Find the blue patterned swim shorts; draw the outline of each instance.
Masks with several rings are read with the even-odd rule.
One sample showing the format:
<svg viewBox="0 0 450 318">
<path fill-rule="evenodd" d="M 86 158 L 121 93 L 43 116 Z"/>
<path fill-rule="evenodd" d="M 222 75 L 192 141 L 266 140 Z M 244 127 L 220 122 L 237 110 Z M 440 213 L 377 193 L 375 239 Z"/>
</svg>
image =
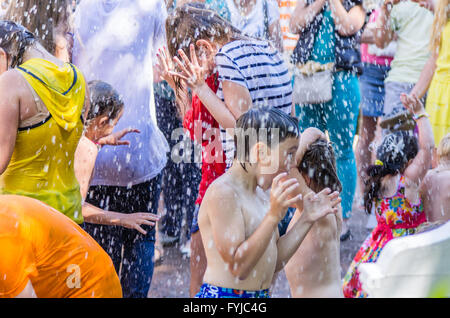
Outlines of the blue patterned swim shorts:
<svg viewBox="0 0 450 318">
<path fill-rule="evenodd" d="M 194 298 L 270 298 L 269 289 L 257 291 L 246 291 L 228 288 L 219 287 L 204 283 L 201 287 L 200 292 Z"/>
</svg>

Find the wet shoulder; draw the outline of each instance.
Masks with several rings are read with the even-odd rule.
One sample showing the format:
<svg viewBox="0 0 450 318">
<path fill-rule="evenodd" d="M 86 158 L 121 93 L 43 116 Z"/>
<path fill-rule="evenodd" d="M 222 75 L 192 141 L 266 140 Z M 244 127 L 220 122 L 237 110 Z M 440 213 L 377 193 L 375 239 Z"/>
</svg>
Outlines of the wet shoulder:
<svg viewBox="0 0 450 318">
<path fill-rule="evenodd" d="M 233 184 L 231 177 L 226 173 L 214 181 L 208 188 L 205 193 L 202 203 L 213 206 L 229 206 L 232 202 L 236 203 L 236 199 L 238 192 Z"/>
<path fill-rule="evenodd" d="M 20 95 L 25 92 L 29 90 L 27 86 L 26 85 L 26 79 L 22 76 L 18 70 L 12 69 L 4 73 L 0 76 L 0 86 L 3 88 L 8 88 L 7 92 L 10 97 L 14 94 Z"/>
</svg>

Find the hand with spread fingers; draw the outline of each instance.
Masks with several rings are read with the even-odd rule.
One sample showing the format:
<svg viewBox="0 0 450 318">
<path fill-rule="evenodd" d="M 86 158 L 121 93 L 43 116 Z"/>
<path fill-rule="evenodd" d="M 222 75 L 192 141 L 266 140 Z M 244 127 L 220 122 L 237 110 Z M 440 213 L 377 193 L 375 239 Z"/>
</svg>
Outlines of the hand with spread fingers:
<svg viewBox="0 0 450 318">
<path fill-rule="evenodd" d="M 175 77 L 169 73 L 175 71 L 175 67 L 166 47 L 159 49 L 157 54 L 158 62 L 156 65 L 158 67 L 158 71 L 160 75 L 161 79 L 165 80 L 173 90 L 176 90 L 176 84 L 174 78 Z"/>
<path fill-rule="evenodd" d="M 199 88 L 206 84 L 205 80 L 206 76 L 206 61 L 203 55 L 201 59 L 199 64 L 194 45 L 192 43 L 190 46 L 190 60 L 182 50 L 179 50 L 178 53 L 181 57 L 182 61 L 177 57 L 174 57 L 174 61 L 182 72 L 169 71 L 170 75 L 178 77 L 186 81 L 187 85 L 195 92 Z"/>
</svg>

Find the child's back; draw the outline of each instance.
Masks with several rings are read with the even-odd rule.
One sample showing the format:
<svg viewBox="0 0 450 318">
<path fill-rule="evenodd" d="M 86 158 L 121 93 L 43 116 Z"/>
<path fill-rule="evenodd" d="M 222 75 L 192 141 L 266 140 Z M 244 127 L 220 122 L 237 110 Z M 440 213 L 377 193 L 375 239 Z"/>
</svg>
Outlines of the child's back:
<svg viewBox="0 0 450 318">
<path fill-rule="evenodd" d="M 445 169 L 438 167 L 437 168 L 429 171 L 424 179 L 421 194 L 425 213 L 426 213 L 428 222 L 445 222 L 450 220 L 450 168 Z"/>
<path fill-rule="evenodd" d="M 437 151 L 437 154 L 439 162 L 438 166 L 434 169 L 429 171 L 423 181 L 420 192 L 428 222 L 447 222 L 450 218 L 450 140 L 450 132 L 440 141 Z"/>
<path fill-rule="evenodd" d="M 341 283 L 340 260 L 340 236 L 342 219 L 340 210 L 336 215 L 329 215 L 319 220 L 315 223 L 294 255 L 284 269 L 290 285 L 292 297 L 343 297 Z M 305 153 L 299 168 L 309 182 L 310 187 L 317 193 L 327 186 L 336 191 L 341 191 L 341 186 L 336 174 L 335 160 L 331 145 L 322 139 L 310 144 L 310 150 Z M 302 212 L 297 210 L 290 224 L 288 231 L 299 218 Z"/>
<path fill-rule="evenodd" d="M 289 282 L 292 297 L 298 298 L 303 297 L 315 298 L 320 297 L 330 298 L 337 297 L 343 297 L 341 282 L 340 259 L 340 230 L 342 219 L 340 218 L 341 212 L 339 212 L 335 215 L 330 215 L 321 219 L 314 224 L 311 229 L 294 255 L 285 267 L 286 276 Z M 301 215 L 297 211 L 291 222 L 296 222 Z"/>
</svg>

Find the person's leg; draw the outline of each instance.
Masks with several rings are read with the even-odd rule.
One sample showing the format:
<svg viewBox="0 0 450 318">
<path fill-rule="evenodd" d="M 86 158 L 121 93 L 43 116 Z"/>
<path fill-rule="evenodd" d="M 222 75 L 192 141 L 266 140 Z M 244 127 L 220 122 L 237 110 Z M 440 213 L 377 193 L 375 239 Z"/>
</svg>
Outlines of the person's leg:
<svg viewBox="0 0 450 318">
<path fill-rule="evenodd" d="M 356 131 L 357 119 L 359 111 L 360 95 L 357 77 L 346 72 L 338 72 L 335 76 L 335 83 L 333 87 L 333 99 L 329 106 L 325 111 L 328 115 L 327 126 L 336 156 L 337 172 L 338 176 L 343 188 L 341 193 L 343 214 L 344 221 L 342 227 L 343 234 L 347 234 L 346 239 L 349 233 L 347 221 L 351 216 L 353 199 L 356 187 L 356 165 L 355 156 L 353 150 L 353 142 Z"/>
<path fill-rule="evenodd" d="M 162 191 L 164 206 L 164 214 L 160 222 L 161 239 L 163 244 L 175 242 L 179 239 L 180 232 L 183 185 L 183 174 L 179 171 L 182 167 L 182 163 L 176 163 L 169 157 L 166 165 L 162 172 Z M 177 118 L 175 101 L 162 97 L 155 93 L 155 107 L 158 126 L 166 139 L 171 150 L 180 140 L 172 140 L 172 133 L 174 129 L 182 127 L 181 121 Z"/>
<path fill-rule="evenodd" d="M 384 86 L 384 81 L 390 68 L 385 66 L 364 63 L 363 73 L 359 78 L 361 100 L 360 107 L 362 116 L 359 129 L 359 136 L 356 153 L 355 153 L 357 162 L 359 187 L 360 191 L 363 189 L 366 171 L 372 160 L 373 151 L 370 146 L 374 141 L 378 125 L 377 126 L 378 118 L 383 115 L 385 91 Z"/>
<path fill-rule="evenodd" d="M 200 288 L 203 283 L 203 277 L 206 270 L 207 262 L 203 244 L 201 236 L 198 225 L 198 218 L 199 206 L 197 205 L 194 212 L 194 216 L 192 224 L 191 233 L 191 240 L 190 247 L 191 251 L 190 262 L 190 297 L 194 297 L 200 290 Z"/>
<path fill-rule="evenodd" d="M 122 258 L 122 232 L 123 228 L 120 226 L 116 226 L 93 224 L 84 222 L 83 229 L 94 238 L 97 242 L 108 254 L 111 258 L 115 267 L 117 273 L 119 274 L 119 271 Z M 115 203 L 115 200 L 122 187 L 102 186 L 90 186 L 86 199 L 86 202 L 107 211 L 120 211 Z"/>
<path fill-rule="evenodd" d="M 155 242 L 145 237 L 141 234 L 138 235 L 130 230 L 127 229 L 124 239 L 124 249 L 121 280 L 124 298 L 147 298 L 148 293 L 151 283 L 154 270 L 154 259 Z"/>
<path fill-rule="evenodd" d="M 124 298 L 146 298 L 149 290 L 153 274 L 154 266 L 154 260 L 153 260 L 155 240 L 155 228 L 143 224 L 142 227 L 148 233 L 144 235 L 136 230 L 124 229 L 122 237 L 124 248 L 124 252 L 122 264 L 121 280 Z M 123 207 L 128 209 L 129 213 L 146 212 L 157 214 L 159 197 L 161 190 L 160 184 L 161 182 L 161 174 L 151 180 L 134 186 L 127 190 L 125 196 L 122 201 Z"/>
<path fill-rule="evenodd" d="M 364 185 L 364 181 L 366 178 L 366 171 L 368 167 L 372 161 L 372 150 L 370 146 L 373 141 L 375 137 L 375 133 L 377 128 L 377 117 L 365 116 L 363 114 L 359 133 L 359 137 L 356 149 L 356 157 L 358 172 L 360 186 Z"/>
<path fill-rule="evenodd" d="M 184 175 L 183 180 L 183 187 L 182 191 L 183 197 L 182 208 L 183 210 L 181 228 L 182 232 L 181 234 L 181 238 L 183 242 L 189 242 L 191 235 L 191 230 L 194 217 L 194 212 L 197 204 L 195 204 L 198 194 L 199 185 L 201 180 L 201 169 L 198 164 L 194 162 L 194 154 L 192 154 L 192 163 L 184 163 L 180 172 Z"/>
</svg>

